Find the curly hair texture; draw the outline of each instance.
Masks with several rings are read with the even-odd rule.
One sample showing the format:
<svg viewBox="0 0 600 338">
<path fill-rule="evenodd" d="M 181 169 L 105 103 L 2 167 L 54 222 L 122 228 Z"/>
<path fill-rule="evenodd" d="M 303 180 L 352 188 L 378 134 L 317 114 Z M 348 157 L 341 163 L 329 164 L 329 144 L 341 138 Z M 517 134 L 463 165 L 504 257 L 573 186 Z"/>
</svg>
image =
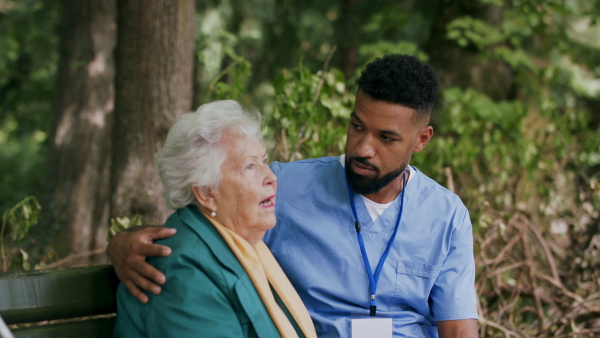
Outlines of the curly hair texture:
<svg viewBox="0 0 600 338">
<path fill-rule="evenodd" d="M 221 180 L 221 166 L 226 160 L 226 151 L 220 141 L 226 132 L 234 132 L 250 139 L 255 137 L 262 141 L 260 130 L 261 122 L 260 114 L 255 111 L 244 110 L 238 102 L 231 100 L 224 100 L 205 104 L 199 107 L 197 111 L 184 114 L 179 118 L 169 131 L 163 148 L 157 152 L 155 161 L 156 167 L 163 185 L 163 195 L 169 209 L 179 209 L 196 202 L 191 188 L 195 186 L 206 187 L 216 187 Z"/>
<path fill-rule="evenodd" d="M 432 67 L 426 63 L 411 55 L 391 54 L 374 60 L 366 66 L 357 82 L 359 90 L 373 99 L 390 103 L 402 105 L 416 110 L 418 118 L 427 118 L 430 116 L 438 89 L 437 77 Z"/>
</svg>

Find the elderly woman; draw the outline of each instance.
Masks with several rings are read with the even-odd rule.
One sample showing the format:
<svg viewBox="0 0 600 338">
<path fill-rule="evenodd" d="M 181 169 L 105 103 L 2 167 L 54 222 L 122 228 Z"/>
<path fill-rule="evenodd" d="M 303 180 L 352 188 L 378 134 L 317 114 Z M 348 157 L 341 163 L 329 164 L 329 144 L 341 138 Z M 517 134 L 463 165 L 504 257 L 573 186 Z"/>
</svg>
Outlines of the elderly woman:
<svg viewBox="0 0 600 338">
<path fill-rule="evenodd" d="M 165 226 L 177 229 L 177 235 L 159 242 L 172 247 L 173 253 L 167 257 L 149 258 L 150 263 L 166 273 L 167 281 L 159 295 L 149 295 L 149 304 L 141 304 L 120 284 L 117 295 L 118 307 L 115 331 L 117 337 L 290 337 L 317 337 L 308 313 L 294 289 L 262 240 L 264 233 L 276 225 L 275 206 L 276 178 L 267 165 L 267 154 L 261 142 L 259 114 L 244 111 L 236 101 L 218 101 L 201 106 L 196 112 L 183 114 L 170 130 L 163 148 L 157 153 L 156 164 L 163 186 L 163 194 L 169 207 L 176 210 L 168 219 Z"/>
</svg>

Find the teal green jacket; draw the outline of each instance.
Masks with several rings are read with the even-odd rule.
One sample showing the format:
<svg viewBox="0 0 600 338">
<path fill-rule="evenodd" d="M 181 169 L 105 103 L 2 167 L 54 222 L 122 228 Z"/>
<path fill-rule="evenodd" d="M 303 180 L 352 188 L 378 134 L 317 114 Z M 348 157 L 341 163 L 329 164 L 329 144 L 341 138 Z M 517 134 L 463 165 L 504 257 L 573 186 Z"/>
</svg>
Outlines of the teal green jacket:
<svg viewBox="0 0 600 338">
<path fill-rule="evenodd" d="M 153 257 L 148 259 L 149 263 L 165 273 L 167 280 L 160 295 L 148 294 L 150 300 L 148 304 L 139 303 L 127 290 L 123 284 L 119 285 L 117 296 L 118 307 L 114 335 L 118 337 L 248 337 L 281 337 L 249 277 L 237 259 L 214 227 L 195 206 L 189 206 L 178 210 L 170 216 L 165 225 L 177 229 L 177 234 L 170 238 L 156 242 L 171 247 L 173 251 L 169 257 Z M 286 307 L 282 307 L 289 317 Z M 296 326 L 295 320 L 290 320 Z"/>
</svg>

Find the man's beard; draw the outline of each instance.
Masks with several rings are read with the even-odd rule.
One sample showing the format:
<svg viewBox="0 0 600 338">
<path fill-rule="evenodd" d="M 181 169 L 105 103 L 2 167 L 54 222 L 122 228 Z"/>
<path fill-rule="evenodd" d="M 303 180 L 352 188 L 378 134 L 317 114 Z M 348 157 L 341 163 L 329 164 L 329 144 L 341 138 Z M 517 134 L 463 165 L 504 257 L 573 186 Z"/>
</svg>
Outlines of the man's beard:
<svg viewBox="0 0 600 338">
<path fill-rule="evenodd" d="M 380 177 L 380 169 L 368 162 L 365 158 L 357 157 L 346 158 L 346 159 L 345 172 L 348 183 L 354 192 L 362 195 L 366 195 L 378 192 L 399 176 L 406 169 L 408 162 L 403 163 L 398 169 Z M 376 174 L 375 177 L 369 177 L 355 173 L 350 167 L 352 160 L 370 167 L 375 170 Z"/>
</svg>

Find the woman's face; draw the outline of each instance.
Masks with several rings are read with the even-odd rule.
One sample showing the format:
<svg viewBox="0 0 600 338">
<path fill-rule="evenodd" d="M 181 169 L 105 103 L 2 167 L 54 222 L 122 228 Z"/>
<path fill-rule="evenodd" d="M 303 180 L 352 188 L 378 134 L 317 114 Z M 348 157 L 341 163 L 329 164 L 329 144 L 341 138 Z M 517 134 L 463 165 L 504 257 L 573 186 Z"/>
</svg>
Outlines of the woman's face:
<svg viewBox="0 0 600 338">
<path fill-rule="evenodd" d="M 267 153 L 260 141 L 256 138 L 247 139 L 235 133 L 227 132 L 223 136 L 224 148 L 227 152 L 227 157 L 221 168 L 221 181 L 213 193 L 216 206 L 217 220 L 246 239 L 249 243 L 253 244 L 261 240 L 267 230 L 273 228 L 276 222 L 275 211 L 276 177 L 270 169 L 267 163 Z"/>
</svg>

